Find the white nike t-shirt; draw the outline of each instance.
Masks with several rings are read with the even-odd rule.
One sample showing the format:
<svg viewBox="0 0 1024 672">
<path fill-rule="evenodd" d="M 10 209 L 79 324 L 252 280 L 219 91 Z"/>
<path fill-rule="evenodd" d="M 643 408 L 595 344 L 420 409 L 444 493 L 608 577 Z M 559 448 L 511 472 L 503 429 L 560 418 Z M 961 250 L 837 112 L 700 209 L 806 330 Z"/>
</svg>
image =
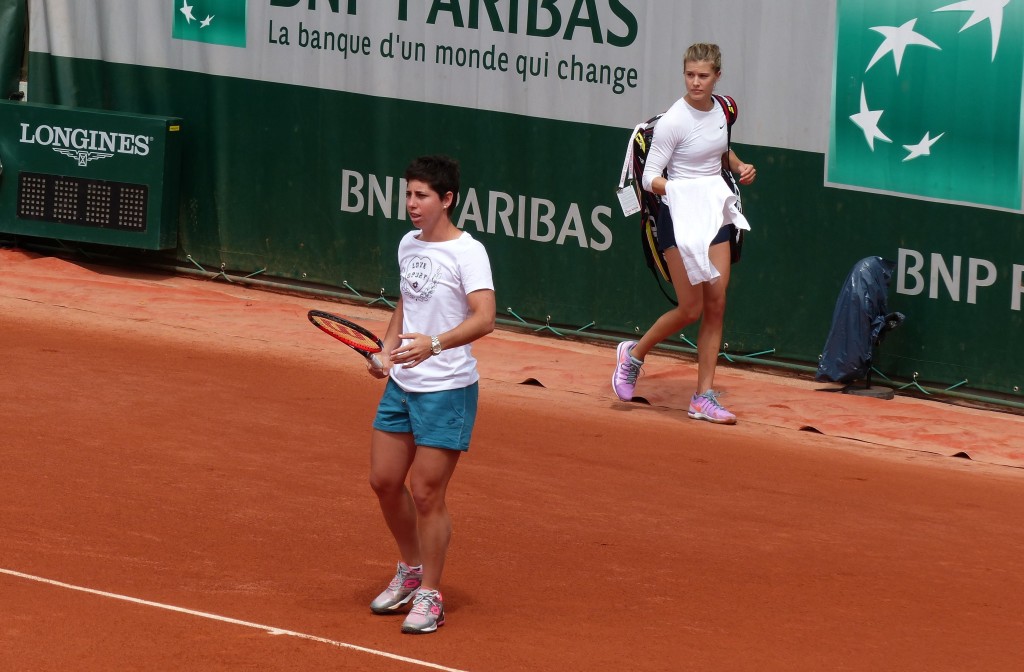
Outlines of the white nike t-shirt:
<svg viewBox="0 0 1024 672">
<path fill-rule="evenodd" d="M 659 120 L 655 128 L 643 175 L 643 187 L 650 191 L 653 179 L 661 175 L 667 168 L 667 179 L 689 179 L 719 175 L 722 168 L 722 157 L 728 148 L 727 120 L 722 106 L 716 102 L 710 111 L 705 112 L 694 109 L 684 98 L 679 98 Z"/>
</svg>

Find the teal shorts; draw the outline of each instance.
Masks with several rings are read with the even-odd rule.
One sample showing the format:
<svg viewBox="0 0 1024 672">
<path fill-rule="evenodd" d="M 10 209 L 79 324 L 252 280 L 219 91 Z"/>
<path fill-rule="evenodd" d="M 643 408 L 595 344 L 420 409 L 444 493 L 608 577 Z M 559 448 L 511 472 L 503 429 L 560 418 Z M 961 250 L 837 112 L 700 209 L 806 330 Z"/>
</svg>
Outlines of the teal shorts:
<svg viewBox="0 0 1024 672">
<path fill-rule="evenodd" d="M 372 427 L 383 432 L 412 434 L 416 445 L 461 451 L 467 451 L 476 418 L 479 387 L 478 383 L 459 389 L 434 392 L 406 392 L 389 378 Z"/>
</svg>

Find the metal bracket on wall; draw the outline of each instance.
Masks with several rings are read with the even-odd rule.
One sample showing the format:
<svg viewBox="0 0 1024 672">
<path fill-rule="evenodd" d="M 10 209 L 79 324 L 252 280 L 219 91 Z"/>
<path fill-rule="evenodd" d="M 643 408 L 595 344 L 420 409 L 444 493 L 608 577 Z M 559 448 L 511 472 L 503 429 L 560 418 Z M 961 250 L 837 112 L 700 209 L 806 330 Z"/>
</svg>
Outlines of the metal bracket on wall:
<svg viewBox="0 0 1024 672">
<path fill-rule="evenodd" d="M 371 306 L 381 301 L 391 309 L 394 310 L 397 304 L 394 304 L 385 297 L 385 289 L 381 287 L 379 297 L 371 301 L 367 304 Z"/>
<path fill-rule="evenodd" d="M 944 389 L 943 392 L 949 392 L 968 383 L 968 379 L 965 378 L 961 381 L 951 386 Z"/>
<path fill-rule="evenodd" d="M 549 331 L 559 337 L 565 337 L 565 334 L 557 330 L 550 325 L 551 316 L 547 314 L 544 326 L 534 328 L 534 332 Z M 534 326 L 522 318 L 509 306 L 506 311 L 518 320 L 520 324 L 530 327 Z M 594 321 L 591 322 L 573 331 L 573 333 L 578 334 L 595 325 Z"/>
<path fill-rule="evenodd" d="M 767 355 L 775 354 L 776 348 L 772 348 L 770 349 L 750 354 L 742 355 L 746 359 L 751 359 Z M 718 356 L 723 358 L 732 363 L 736 363 L 736 361 L 727 351 L 728 347 L 728 343 L 725 341 L 723 350 L 719 352 Z M 679 334 L 679 338 L 694 350 L 697 351 L 697 346 L 683 334 Z"/>
<path fill-rule="evenodd" d="M 193 259 L 191 255 L 187 255 L 186 258 L 192 264 L 205 273 L 211 274 L 208 279 L 213 280 L 221 278 L 230 283 L 236 282 L 226 272 L 226 264 L 222 262 L 220 266 L 220 270 L 216 272 L 207 269 Z M 242 277 L 242 279 L 250 279 L 265 272 L 267 268 L 262 268 Z"/>
<path fill-rule="evenodd" d="M 342 285 L 358 297 L 365 298 L 363 295 L 350 285 L 347 280 L 343 280 Z"/>
<path fill-rule="evenodd" d="M 918 372 L 914 372 L 912 380 L 904 385 L 897 388 L 899 390 L 903 390 L 911 387 L 915 388 L 922 393 L 930 396 L 932 393 L 927 390 L 923 387 L 917 382 L 918 376 Z"/>
</svg>

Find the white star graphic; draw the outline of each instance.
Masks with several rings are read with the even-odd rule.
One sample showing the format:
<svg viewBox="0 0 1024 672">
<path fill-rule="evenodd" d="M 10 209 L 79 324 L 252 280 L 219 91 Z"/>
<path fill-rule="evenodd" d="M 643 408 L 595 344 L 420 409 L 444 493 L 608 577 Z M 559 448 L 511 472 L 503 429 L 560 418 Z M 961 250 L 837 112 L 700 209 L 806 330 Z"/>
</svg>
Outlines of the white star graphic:
<svg viewBox="0 0 1024 672">
<path fill-rule="evenodd" d="M 904 145 L 902 146 L 910 152 L 902 161 L 905 162 L 923 156 L 930 156 L 930 147 L 936 143 L 945 133 L 941 133 L 934 138 L 930 138 L 930 133 L 927 131 L 921 141 L 915 145 Z"/>
<path fill-rule="evenodd" d="M 201 21 L 201 28 L 203 28 L 208 27 L 211 23 L 214 17 L 214 15 L 208 15 L 205 19 Z"/>
<path fill-rule="evenodd" d="M 188 24 L 190 24 L 192 20 L 196 20 L 192 12 L 193 6 L 188 5 L 187 0 L 183 0 L 183 5 L 179 10 L 185 17 Z"/>
<path fill-rule="evenodd" d="M 999 44 L 1004 8 L 1011 0 L 966 0 L 933 10 L 934 12 L 957 11 L 969 11 L 973 12 L 959 32 L 963 31 L 983 21 L 989 20 L 992 32 L 992 61 L 994 61 Z"/>
<path fill-rule="evenodd" d="M 874 151 L 874 142 L 876 138 L 885 142 L 891 142 L 893 141 L 878 129 L 878 123 L 884 111 L 883 110 L 873 111 L 868 108 L 864 87 L 862 83 L 860 103 L 860 112 L 849 117 L 864 132 L 865 138 L 872 152 Z"/>
<path fill-rule="evenodd" d="M 939 46 L 913 30 L 917 20 L 916 17 L 899 27 L 882 26 L 869 28 L 886 36 L 864 71 L 868 70 L 885 55 L 891 51 L 894 57 L 896 73 L 898 76 L 905 49 L 909 46 L 917 45 L 926 46 L 941 50 Z"/>
</svg>

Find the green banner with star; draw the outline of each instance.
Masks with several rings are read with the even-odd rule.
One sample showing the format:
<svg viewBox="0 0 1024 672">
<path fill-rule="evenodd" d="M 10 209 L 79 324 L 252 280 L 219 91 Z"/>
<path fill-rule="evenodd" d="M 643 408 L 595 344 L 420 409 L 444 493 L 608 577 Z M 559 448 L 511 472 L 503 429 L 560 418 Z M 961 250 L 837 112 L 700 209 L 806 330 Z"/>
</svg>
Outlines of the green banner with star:
<svg viewBox="0 0 1024 672">
<path fill-rule="evenodd" d="M 829 185 L 935 201 L 1015 211 L 1024 211 L 1022 196 L 1024 141 L 1021 106 L 1024 73 L 1024 3 L 1017 0 L 968 0 L 951 4 L 942 0 L 839 0 L 837 5 L 836 42 L 831 127 L 826 180 Z"/>
<path fill-rule="evenodd" d="M 246 0 L 190 0 L 172 0 L 174 15 L 172 38 L 178 39 L 244 48 L 246 44 Z"/>
</svg>

